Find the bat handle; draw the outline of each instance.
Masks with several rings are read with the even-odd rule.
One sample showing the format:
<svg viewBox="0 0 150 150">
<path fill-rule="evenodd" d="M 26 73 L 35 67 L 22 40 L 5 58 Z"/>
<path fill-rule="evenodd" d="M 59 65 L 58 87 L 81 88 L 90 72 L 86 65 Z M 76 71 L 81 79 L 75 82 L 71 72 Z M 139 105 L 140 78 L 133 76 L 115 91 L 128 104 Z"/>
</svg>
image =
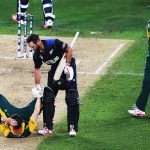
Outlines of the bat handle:
<svg viewBox="0 0 150 150">
<path fill-rule="evenodd" d="M 77 38 L 79 34 L 79 32 L 76 32 L 76 33 L 70 45 L 70 46 L 72 49 L 74 45 Z"/>
</svg>

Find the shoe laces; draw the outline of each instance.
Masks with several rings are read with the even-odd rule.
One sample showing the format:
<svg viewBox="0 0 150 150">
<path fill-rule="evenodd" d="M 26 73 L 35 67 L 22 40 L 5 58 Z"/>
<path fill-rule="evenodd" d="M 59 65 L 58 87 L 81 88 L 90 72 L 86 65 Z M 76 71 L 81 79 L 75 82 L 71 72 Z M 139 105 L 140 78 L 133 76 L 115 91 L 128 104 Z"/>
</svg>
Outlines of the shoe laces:
<svg viewBox="0 0 150 150">
<path fill-rule="evenodd" d="M 43 130 L 44 133 L 49 133 L 49 129 L 46 127 L 44 127 Z"/>
<path fill-rule="evenodd" d="M 70 132 L 74 132 L 76 131 L 72 128 L 71 127 Z"/>
<path fill-rule="evenodd" d="M 74 125 L 70 125 L 70 132 L 75 132 Z"/>
<path fill-rule="evenodd" d="M 138 109 L 136 105 L 137 104 L 133 104 L 132 109 L 134 110 Z"/>
<path fill-rule="evenodd" d="M 144 113 L 146 112 L 142 111 L 139 109 L 138 108 L 135 104 L 133 104 L 132 109 L 137 113 Z"/>
</svg>

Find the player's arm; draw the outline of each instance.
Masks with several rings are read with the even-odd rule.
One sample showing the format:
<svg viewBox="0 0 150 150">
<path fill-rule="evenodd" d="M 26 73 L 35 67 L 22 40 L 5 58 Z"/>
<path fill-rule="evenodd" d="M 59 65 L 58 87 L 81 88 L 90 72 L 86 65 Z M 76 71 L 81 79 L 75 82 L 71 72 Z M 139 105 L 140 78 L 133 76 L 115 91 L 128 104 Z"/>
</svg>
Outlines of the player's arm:
<svg viewBox="0 0 150 150">
<path fill-rule="evenodd" d="M 64 69 L 64 72 L 66 75 L 67 80 L 72 80 L 73 78 L 74 72 L 73 74 L 73 69 L 70 65 L 72 57 L 72 48 L 65 43 L 59 40 L 56 40 L 55 44 L 57 49 L 64 53 L 61 59 L 54 75 L 54 78 L 53 78 L 55 81 L 60 79 L 60 77 Z"/>
<path fill-rule="evenodd" d="M 33 95 L 37 98 L 41 97 L 42 95 L 42 89 L 40 85 L 41 77 L 41 69 L 42 61 L 39 55 L 40 54 L 35 52 L 33 56 L 34 65 L 35 69 L 34 74 L 35 85 L 32 89 Z"/>
<path fill-rule="evenodd" d="M 41 69 L 39 68 L 35 68 L 35 73 L 34 74 L 35 78 L 35 82 L 36 86 L 38 84 L 40 84 L 41 78 Z"/>
<path fill-rule="evenodd" d="M 39 113 L 40 113 L 41 105 L 41 99 L 39 98 L 37 98 L 35 105 L 34 111 L 30 118 L 29 122 L 28 123 L 29 127 L 28 125 L 29 128 L 27 129 L 32 133 L 33 133 L 37 125 L 37 121 Z"/>
<path fill-rule="evenodd" d="M 34 72 L 35 84 L 40 84 L 41 78 L 41 69 L 40 69 L 42 65 L 42 61 L 38 52 L 35 52 L 33 55 L 34 66 L 35 70 Z"/>
<path fill-rule="evenodd" d="M 42 69 L 38 68 L 39 69 L 35 68 L 35 85 L 32 89 L 32 94 L 33 92 L 34 97 L 39 98 L 43 96 L 43 92 L 42 88 L 40 84 L 41 78 L 41 70 Z"/>
<path fill-rule="evenodd" d="M 62 54 L 62 51 L 64 53 L 63 58 L 66 59 L 66 63 L 70 64 L 72 56 L 72 52 L 73 52 L 71 47 L 67 44 L 65 42 L 61 41 L 58 39 L 56 39 L 55 42 L 56 49 Z"/>
<path fill-rule="evenodd" d="M 71 61 L 72 57 L 72 48 L 69 46 L 67 46 L 66 49 L 66 63 L 69 65 Z"/>
<path fill-rule="evenodd" d="M 66 79 L 69 81 L 73 79 L 74 73 L 73 69 L 70 65 L 70 64 L 72 57 L 72 48 L 69 46 L 67 46 L 66 49 L 66 56 L 65 54 L 66 60 L 66 66 L 64 68 L 64 72 L 66 75 Z"/>
<path fill-rule="evenodd" d="M 31 117 L 32 120 L 33 118 L 36 122 L 41 109 L 41 98 L 37 98 L 34 111 Z"/>
</svg>

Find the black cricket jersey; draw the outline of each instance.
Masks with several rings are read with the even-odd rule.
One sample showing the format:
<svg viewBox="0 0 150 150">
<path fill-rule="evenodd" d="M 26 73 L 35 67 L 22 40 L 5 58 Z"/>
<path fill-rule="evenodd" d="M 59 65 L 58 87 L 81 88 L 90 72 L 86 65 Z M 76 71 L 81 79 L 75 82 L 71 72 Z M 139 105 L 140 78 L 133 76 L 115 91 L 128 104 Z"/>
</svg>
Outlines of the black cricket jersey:
<svg viewBox="0 0 150 150">
<path fill-rule="evenodd" d="M 48 65 L 58 64 L 62 57 L 65 52 L 66 52 L 67 44 L 63 42 L 58 39 L 48 39 L 44 40 L 40 40 L 43 42 L 44 46 L 44 51 L 42 51 L 38 50 L 34 52 L 33 57 L 34 64 L 37 69 L 41 67 L 42 63 L 44 63 Z"/>
</svg>

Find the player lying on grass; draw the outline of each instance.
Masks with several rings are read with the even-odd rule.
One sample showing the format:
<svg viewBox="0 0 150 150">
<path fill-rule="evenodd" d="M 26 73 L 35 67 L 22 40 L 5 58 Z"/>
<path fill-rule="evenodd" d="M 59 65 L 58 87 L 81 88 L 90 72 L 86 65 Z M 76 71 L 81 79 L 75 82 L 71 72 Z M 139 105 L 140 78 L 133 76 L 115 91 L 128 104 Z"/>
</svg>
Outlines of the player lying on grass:
<svg viewBox="0 0 150 150">
<path fill-rule="evenodd" d="M 42 98 L 36 98 L 25 107 L 21 108 L 17 108 L 8 102 L 8 100 L 2 95 L 0 95 L 0 123 L 1 121 L 0 127 L 0 131 L 4 137 L 11 138 L 21 138 L 29 136 L 32 132 L 33 133 L 37 125 L 37 119 L 41 109 L 41 102 Z"/>
</svg>

